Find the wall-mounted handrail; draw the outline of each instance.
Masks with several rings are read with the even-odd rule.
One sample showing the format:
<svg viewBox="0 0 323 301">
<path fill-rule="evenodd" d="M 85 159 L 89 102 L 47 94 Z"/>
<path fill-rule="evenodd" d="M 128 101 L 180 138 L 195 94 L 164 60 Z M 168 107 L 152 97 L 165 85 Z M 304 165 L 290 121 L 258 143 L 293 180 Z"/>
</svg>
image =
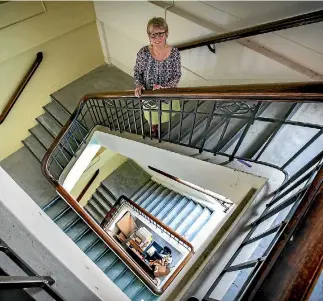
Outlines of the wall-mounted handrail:
<svg viewBox="0 0 323 301">
<path fill-rule="evenodd" d="M 11 97 L 0 115 L 0 124 L 2 124 L 12 109 L 21 94 L 33 75 L 39 66 L 43 59 L 43 54 L 42 52 L 38 52 L 35 60 L 32 64 L 28 71 L 26 73 Z"/>
<path fill-rule="evenodd" d="M 86 185 L 82 190 L 78 197 L 76 199 L 77 202 L 79 202 L 87 191 L 94 181 L 98 175 L 99 173 L 99 169 L 95 171 L 95 172 Z"/>
<path fill-rule="evenodd" d="M 266 33 L 282 30 L 314 23 L 323 22 L 323 10 L 319 10 L 317 11 L 308 13 L 295 16 L 288 18 L 266 23 L 250 27 L 229 32 L 210 37 L 204 38 L 189 42 L 179 44 L 175 46 L 181 51 L 220 43 L 239 39 L 253 36 Z"/>
<path fill-rule="evenodd" d="M 225 208 L 224 211 L 226 213 L 233 204 L 232 202 L 228 202 L 217 198 L 213 195 L 202 189 L 201 189 L 195 185 L 193 185 L 176 177 L 169 174 L 165 172 L 151 166 L 148 166 L 148 168 L 155 172 L 160 174 L 174 181 L 192 189 L 199 192 L 204 194 L 212 198 L 222 206 Z"/>
<path fill-rule="evenodd" d="M 139 101 L 132 90 L 90 94 L 85 95 L 81 100 L 65 125 L 45 155 L 42 162 L 42 170 L 45 177 L 53 184 L 57 191 L 65 200 L 112 250 L 118 254 L 123 252 L 105 232 L 66 190 L 59 182 L 59 175 L 64 167 L 60 167 L 60 172 L 54 170 L 53 165 L 57 156 L 68 140 L 76 137 L 72 136 L 77 132 L 86 140 L 87 134 L 82 133 L 82 129 L 86 128 L 86 133 L 89 133 L 97 125 L 109 127 L 113 130 L 122 130 L 121 126 L 123 122 L 126 131 L 126 119 L 130 118 L 128 113 L 132 112 L 135 119 L 135 113 L 140 115 L 140 130 L 145 138 L 143 116 L 144 110 L 161 113 L 161 99 L 169 100 L 178 99 L 182 104 L 191 100 L 195 103 L 202 101 L 211 102 L 213 110 L 205 112 L 191 112 L 182 110 L 175 112 L 180 115 L 189 114 L 204 114 L 207 128 L 210 124 L 214 114 L 223 114 L 215 112 L 215 108 L 224 109 L 233 103 L 241 103 L 252 100 L 253 105 L 244 104 L 248 112 L 235 115 L 233 111 L 222 116 L 233 116 L 242 120 L 249 120 L 243 131 L 243 135 L 239 135 L 239 141 L 229 158 L 239 158 L 236 153 L 248 131 L 252 121 L 259 120 L 266 122 L 282 122 L 281 120 L 261 117 L 256 114 L 259 107 L 267 103 L 274 102 L 299 103 L 323 102 L 323 82 L 310 82 L 308 83 L 285 83 L 206 87 L 167 89 L 152 91 L 145 91 Z M 156 294 L 162 294 L 164 290 L 159 290 L 147 275 L 145 275 L 132 258 L 124 253 L 122 259 L 136 275 L 145 284 Z M 143 102 L 153 100 L 157 103 L 157 109 L 143 109 Z M 295 121 L 288 121 L 284 123 L 321 129 L 320 125 L 305 124 Z M 253 160 L 258 163 L 283 170 L 272 163 Z M 137 107 L 128 107 L 127 101 L 137 102 Z M 163 114 L 172 114 L 172 109 L 163 110 Z M 206 137 L 199 148 L 202 152 Z M 216 150 L 215 154 L 227 155 Z M 127 104 L 121 105 L 122 99 Z M 159 118 L 159 129 L 162 124 Z M 128 130 L 132 133 L 130 125 Z M 208 132 L 206 127 L 204 135 Z M 127 111 L 124 116 L 123 111 Z"/>
</svg>

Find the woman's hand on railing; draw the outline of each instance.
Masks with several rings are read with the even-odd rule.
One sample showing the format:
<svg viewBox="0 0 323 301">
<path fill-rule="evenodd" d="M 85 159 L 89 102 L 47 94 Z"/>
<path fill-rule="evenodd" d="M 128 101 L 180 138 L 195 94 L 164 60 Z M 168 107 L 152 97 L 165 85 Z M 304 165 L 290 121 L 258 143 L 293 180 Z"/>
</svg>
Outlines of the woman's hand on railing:
<svg viewBox="0 0 323 301">
<path fill-rule="evenodd" d="M 135 89 L 135 95 L 136 97 L 140 97 L 143 90 L 145 90 L 145 87 L 141 85 L 138 85 Z"/>
<path fill-rule="evenodd" d="M 153 90 L 164 89 L 164 87 L 160 85 L 156 84 L 153 85 Z"/>
</svg>

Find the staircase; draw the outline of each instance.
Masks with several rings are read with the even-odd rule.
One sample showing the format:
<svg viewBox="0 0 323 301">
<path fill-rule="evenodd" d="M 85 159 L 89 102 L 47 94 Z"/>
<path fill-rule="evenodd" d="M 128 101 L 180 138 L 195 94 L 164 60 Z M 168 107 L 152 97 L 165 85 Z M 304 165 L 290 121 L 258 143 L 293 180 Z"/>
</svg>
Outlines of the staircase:
<svg viewBox="0 0 323 301">
<path fill-rule="evenodd" d="M 131 300 L 141 300 L 148 301 L 157 299 L 136 277 L 129 269 L 101 240 L 60 197 L 57 197 L 42 208 L 46 213 L 75 243 Z M 151 180 L 130 198 L 139 205 L 155 216 L 174 230 L 190 241 L 194 240 L 207 224 L 214 212 L 210 209 L 201 205 L 190 199 L 172 191 Z M 113 204 L 111 194 L 103 182 L 85 206 L 85 210 L 100 224 L 104 217 Z"/>
<path fill-rule="evenodd" d="M 41 162 L 45 153 L 73 111 L 82 96 L 90 91 L 124 90 L 133 88 L 132 78 L 113 67 L 102 66 L 84 76 L 52 95 L 52 101 L 44 107 L 44 114 L 37 118 L 37 125 L 28 131 L 32 134 L 23 141 L 24 148 L 1 162 L 1 166 L 19 183 L 28 183 L 28 178 L 17 166 L 13 168 L 13 162 L 17 161 L 18 152 L 23 153 L 24 158 L 34 167 L 34 160 L 26 155 L 27 149 L 37 161 Z M 145 301 L 157 299 L 97 236 L 60 197 L 53 197 L 55 192 L 49 184 L 44 190 L 46 195 L 34 199 L 51 218 L 100 269 L 132 300 Z M 295 133 L 290 125 L 267 123 L 256 119 L 238 150 L 237 155 L 244 158 L 264 160 L 273 160 L 277 166 L 284 166 L 291 174 L 311 159 L 323 148 L 322 129 L 312 128 L 304 128 L 301 134 Z M 185 101 L 185 110 L 198 113 L 195 117 L 191 115 L 184 116 L 182 120 L 175 118 L 170 129 L 163 129 L 162 138 L 171 142 L 184 144 L 199 149 L 226 154 L 231 154 L 234 150 L 245 129 L 248 125 L 246 121 L 238 119 L 229 122 L 222 116 L 216 116 L 210 120 L 207 114 L 212 108 L 209 101 Z M 212 216 L 213 212 L 190 199 L 174 192 L 153 181 L 150 180 L 130 198 L 190 241 L 194 240 Z M 314 124 L 322 125 L 323 121 L 319 113 L 321 108 L 314 104 L 299 105 L 288 103 L 263 103 L 258 110 L 257 117 L 266 119 L 275 118 L 296 122 L 303 121 L 307 118 Z M 101 222 L 108 210 L 113 206 L 115 199 L 108 188 L 102 183 L 86 206 L 86 210 L 96 221 Z M 297 160 L 286 165 L 290 157 L 298 153 L 300 148 L 307 144 L 312 136 L 313 144 L 309 144 L 307 153 L 303 152 L 296 156 Z M 137 130 L 140 123 L 138 112 L 130 117 L 131 122 L 129 126 L 133 132 Z M 72 155 L 72 151 L 75 146 L 71 141 L 71 151 L 65 149 L 65 158 L 61 158 L 60 163 L 63 167 Z M 31 197 L 37 187 L 25 185 L 24 189 Z M 119 111 L 118 116 L 123 119 L 125 128 L 129 117 Z M 39 174 L 33 175 L 40 181 L 44 181 L 39 167 Z M 288 139 L 289 147 L 281 147 Z M 231 110 L 238 110 L 238 106 L 233 106 Z M 204 130 L 209 123 L 208 132 Z M 218 163 L 222 163 L 224 159 L 219 159 Z"/>
</svg>

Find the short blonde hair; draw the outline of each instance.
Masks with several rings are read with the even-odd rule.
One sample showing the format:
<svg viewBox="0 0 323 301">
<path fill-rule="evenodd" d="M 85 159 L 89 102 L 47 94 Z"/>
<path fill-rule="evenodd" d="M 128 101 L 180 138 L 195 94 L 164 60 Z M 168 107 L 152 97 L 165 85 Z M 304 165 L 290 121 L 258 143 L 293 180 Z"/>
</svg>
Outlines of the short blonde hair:
<svg viewBox="0 0 323 301">
<path fill-rule="evenodd" d="M 148 21 L 147 28 L 147 32 L 149 35 L 150 31 L 149 31 L 151 27 L 156 28 L 160 28 L 164 29 L 167 34 L 168 30 L 168 25 L 165 20 L 164 18 L 160 17 L 154 17 Z"/>
</svg>

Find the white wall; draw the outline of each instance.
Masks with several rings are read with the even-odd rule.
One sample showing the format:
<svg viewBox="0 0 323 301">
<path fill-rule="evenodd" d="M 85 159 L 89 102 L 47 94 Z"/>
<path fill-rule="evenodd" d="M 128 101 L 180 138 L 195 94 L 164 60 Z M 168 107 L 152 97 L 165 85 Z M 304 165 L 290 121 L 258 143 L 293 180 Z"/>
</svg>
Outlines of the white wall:
<svg viewBox="0 0 323 301">
<path fill-rule="evenodd" d="M 189 50 L 182 52 L 183 77 L 180 86 L 232 84 L 262 82 L 307 81 L 309 78 L 277 62 L 235 42 L 228 42 L 217 45 L 216 56 L 205 47 Z M 95 9 L 101 32 L 105 34 L 106 62 L 110 62 L 132 75 L 137 51 L 143 46 L 148 44 L 148 39 L 146 33 L 146 24 L 149 18 L 156 16 L 164 16 L 164 10 L 156 5 L 143 1 L 121 2 L 95 2 Z M 323 7 L 323 2 L 281 2 L 277 3 L 265 2 L 236 2 L 226 1 L 222 2 L 182 1 L 176 1 L 175 6 L 228 30 L 232 30 L 270 21 L 277 19 L 318 9 Z M 323 22 L 263 35 L 252 38 L 266 47 L 286 56 L 295 61 L 323 75 L 323 44 L 321 36 L 323 29 Z M 169 44 L 175 44 L 191 40 L 214 33 L 207 29 L 169 11 L 166 18 L 170 28 Z"/>
<path fill-rule="evenodd" d="M 51 276 L 57 281 L 52 287 L 59 292 L 65 300 L 74 301 L 118 300 L 125 301 L 130 300 L 77 246 L 39 207 L 0 166 L 0 218 L 1 222 L 0 233 L 0 238 L 32 268 L 38 273 L 43 276 Z"/>
</svg>

